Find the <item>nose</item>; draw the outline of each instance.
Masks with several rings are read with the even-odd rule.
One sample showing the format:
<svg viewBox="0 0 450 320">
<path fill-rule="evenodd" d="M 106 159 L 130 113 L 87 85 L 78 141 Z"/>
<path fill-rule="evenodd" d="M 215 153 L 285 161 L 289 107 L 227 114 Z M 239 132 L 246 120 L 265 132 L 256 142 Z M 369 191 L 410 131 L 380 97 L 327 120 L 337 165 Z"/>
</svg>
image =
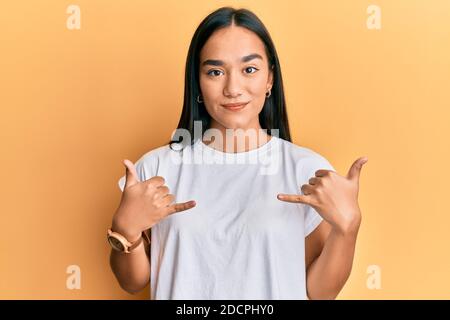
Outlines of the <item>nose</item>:
<svg viewBox="0 0 450 320">
<path fill-rule="evenodd" d="M 230 72 L 226 80 L 224 88 L 223 93 L 226 97 L 232 98 L 239 97 L 242 93 L 240 75 L 235 72 Z"/>
</svg>

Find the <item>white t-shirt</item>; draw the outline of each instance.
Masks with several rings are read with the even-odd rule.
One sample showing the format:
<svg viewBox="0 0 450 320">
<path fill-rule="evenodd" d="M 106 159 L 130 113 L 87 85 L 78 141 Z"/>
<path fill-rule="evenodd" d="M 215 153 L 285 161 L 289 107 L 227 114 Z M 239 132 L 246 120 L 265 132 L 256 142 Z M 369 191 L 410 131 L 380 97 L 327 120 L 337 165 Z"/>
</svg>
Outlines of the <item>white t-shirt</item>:
<svg viewBox="0 0 450 320">
<path fill-rule="evenodd" d="M 175 202 L 196 201 L 196 207 L 170 215 L 151 228 L 151 255 L 150 299 L 306 299 L 305 248 L 305 237 L 315 229 L 323 219 L 311 206 L 277 200 L 278 193 L 302 194 L 301 186 L 308 183 L 318 169 L 335 170 L 323 156 L 309 149 L 273 136 L 269 141 L 258 148 L 238 153 L 224 153 L 204 144 L 200 139 L 181 150 L 172 144 L 173 151 L 168 144 L 147 152 L 135 163 L 140 181 L 147 180 L 154 176 L 163 176 L 166 185 L 175 197 Z M 119 181 L 119 186 L 123 192 L 125 179 L 124 175 Z"/>
</svg>

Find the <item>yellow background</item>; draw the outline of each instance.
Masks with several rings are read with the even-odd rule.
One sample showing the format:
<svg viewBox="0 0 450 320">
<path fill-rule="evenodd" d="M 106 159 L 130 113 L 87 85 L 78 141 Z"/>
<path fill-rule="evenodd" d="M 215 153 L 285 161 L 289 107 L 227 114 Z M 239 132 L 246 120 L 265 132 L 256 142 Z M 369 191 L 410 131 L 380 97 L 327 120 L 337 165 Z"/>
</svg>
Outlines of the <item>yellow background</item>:
<svg viewBox="0 0 450 320">
<path fill-rule="evenodd" d="M 294 143 L 311 148 L 325 156 L 342 176 L 359 156 L 368 156 L 369 160 L 362 170 L 359 201 L 363 216 L 352 273 L 339 299 L 383 299 L 450 298 L 450 207 L 448 203 L 450 115 L 450 1 L 401 0 L 389 1 L 145 1 L 105 0 L 53 1 L 3 1 L 0 13 L 0 118 L 1 166 L 0 299 L 43 299 L 148 299 L 148 288 L 136 297 L 121 290 L 109 267 L 109 247 L 106 241 L 106 231 L 120 199 L 117 181 L 124 173 L 123 158 L 135 161 L 144 153 L 165 143 L 178 123 L 182 105 L 185 58 L 191 38 L 197 26 L 206 15 L 223 5 L 249 8 L 260 17 L 273 37 L 280 58 Z M 367 7 L 372 4 L 381 6 L 381 31 L 366 28 Z M 68 290 L 66 267 L 77 264 L 81 269 L 81 290 Z M 69 30 L 66 26 L 69 4 L 79 5 L 81 10 L 81 30 Z M 366 286 L 368 265 L 378 265 L 381 269 L 381 290 L 371 290 Z"/>
</svg>

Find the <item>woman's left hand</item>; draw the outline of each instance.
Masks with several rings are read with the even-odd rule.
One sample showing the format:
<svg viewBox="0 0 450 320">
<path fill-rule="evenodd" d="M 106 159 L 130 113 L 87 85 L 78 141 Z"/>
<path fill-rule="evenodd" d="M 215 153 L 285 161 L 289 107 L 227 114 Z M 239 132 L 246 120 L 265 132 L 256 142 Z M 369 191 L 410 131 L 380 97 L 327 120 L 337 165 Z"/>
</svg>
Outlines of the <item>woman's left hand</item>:
<svg viewBox="0 0 450 320">
<path fill-rule="evenodd" d="M 310 179 L 308 184 L 301 185 L 301 189 L 304 195 L 300 195 L 278 194 L 277 198 L 282 201 L 307 204 L 313 207 L 321 216 L 325 220 L 338 231 L 345 233 L 357 231 L 359 227 L 361 219 L 361 214 L 358 202 L 359 179 L 362 166 L 368 161 L 368 157 L 361 157 L 356 160 L 350 168 L 346 177 L 340 175 L 334 171 L 330 170 L 317 170 L 314 177 Z"/>
</svg>

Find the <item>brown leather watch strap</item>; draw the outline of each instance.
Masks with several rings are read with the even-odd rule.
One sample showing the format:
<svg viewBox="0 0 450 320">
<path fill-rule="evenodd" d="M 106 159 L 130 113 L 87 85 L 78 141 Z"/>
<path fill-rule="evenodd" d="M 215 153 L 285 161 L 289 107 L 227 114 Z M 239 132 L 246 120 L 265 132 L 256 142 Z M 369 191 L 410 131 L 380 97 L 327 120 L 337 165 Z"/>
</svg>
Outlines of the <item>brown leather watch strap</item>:
<svg viewBox="0 0 450 320">
<path fill-rule="evenodd" d="M 142 241 L 143 240 L 144 232 L 140 238 L 139 236 L 139 239 L 134 242 L 128 249 L 129 252 L 133 251 Z"/>
<path fill-rule="evenodd" d="M 151 240 L 150 239 L 147 233 L 147 231 L 150 231 L 150 229 L 143 231 L 141 237 L 129 247 L 129 252 L 131 252 L 133 250 L 144 240 L 146 241 L 147 245 L 150 245 Z"/>
</svg>

